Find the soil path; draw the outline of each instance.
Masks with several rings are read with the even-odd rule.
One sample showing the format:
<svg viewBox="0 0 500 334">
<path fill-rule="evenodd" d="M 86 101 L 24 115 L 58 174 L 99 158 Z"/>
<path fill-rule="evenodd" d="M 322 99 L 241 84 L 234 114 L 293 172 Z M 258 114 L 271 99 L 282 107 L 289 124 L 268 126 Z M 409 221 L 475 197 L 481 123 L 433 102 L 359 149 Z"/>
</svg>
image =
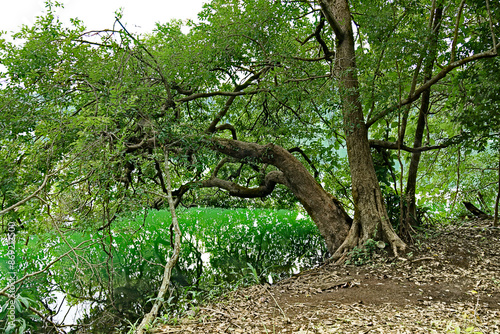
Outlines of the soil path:
<svg viewBox="0 0 500 334">
<path fill-rule="evenodd" d="M 474 220 L 449 225 L 417 240 L 406 260 L 390 260 L 378 253 L 370 263 L 362 266 L 342 266 L 330 265 L 306 271 L 273 285 L 261 285 L 235 291 L 216 304 L 189 311 L 190 315 L 174 324 L 161 325 L 153 333 L 371 333 L 467 333 L 500 334 L 500 229 L 491 228 L 491 221 Z"/>
</svg>

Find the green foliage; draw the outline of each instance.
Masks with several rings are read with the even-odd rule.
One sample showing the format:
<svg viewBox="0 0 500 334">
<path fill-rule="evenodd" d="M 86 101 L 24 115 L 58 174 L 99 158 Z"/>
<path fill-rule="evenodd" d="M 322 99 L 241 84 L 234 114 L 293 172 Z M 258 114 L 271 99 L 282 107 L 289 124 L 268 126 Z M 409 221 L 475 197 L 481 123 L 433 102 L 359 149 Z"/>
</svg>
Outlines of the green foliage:
<svg viewBox="0 0 500 334">
<path fill-rule="evenodd" d="M 382 241 L 376 241 L 372 239 L 368 239 L 365 243 L 363 247 L 359 247 L 355 246 L 352 251 L 349 252 L 349 257 L 346 261 L 346 264 L 350 264 L 354 265 L 359 266 L 371 263 L 373 255 L 380 249 L 379 244 Z"/>
<path fill-rule="evenodd" d="M 36 328 L 36 324 L 39 323 L 40 319 L 37 314 L 31 315 L 28 307 L 35 305 L 35 302 L 31 299 L 18 295 L 13 299 L 2 297 L 0 297 L 0 328 L 4 328 L 4 333 L 21 334 L 25 333 L 29 329 Z"/>
<path fill-rule="evenodd" d="M 23 295 L 16 300 L 18 319 L 25 319 L 28 326 L 34 328 L 40 325 L 40 319 L 33 321 L 27 305 L 38 308 L 42 300 L 50 305 L 55 301 L 55 291 L 64 291 L 69 305 L 77 305 L 83 300 L 92 300 L 90 312 L 80 323 L 92 323 L 94 329 L 101 330 L 107 326 L 105 314 L 114 314 L 117 318 L 114 327 L 123 329 L 128 326 L 128 321 L 134 321 L 151 306 L 161 279 L 164 264 L 172 253 L 170 238 L 170 215 L 168 211 L 150 211 L 146 217 L 141 213 L 124 215 L 114 223 L 110 231 L 74 231 L 62 239 L 58 234 L 49 233 L 32 236 L 26 246 L 19 236 L 16 251 L 19 272 L 30 273 L 37 271 L 46 260 L 58 257 L 69 251 L 69 255 L 56 263 L 46 272 L 25 280 L 19 288 Z M 183 234 L 181 256 L 173 271 L 171 290 L 168 297 L 163 303 L 167 311 L 173 315 L 181 313 L 190 307 L 238 286 L 265 282 L 271 277 L 275 280 L 288 276 L 293 272 L 316 264 L 324 258 L 326 251 L 324 243 L 311 219 L 299 218 L 297 211 L 256 209 L 241 209 L 229 210 L 212 208 L 180 210 L 178 214 Z M 0 285 L 6 284 L 6 275 L 1 274 Z M 0 265 L 1 272 L 7 272 L 7 268 Z M 71 253 L 70 246 L 76 250 Z"/>
<path fill-rule="evenodd" d="M 180 221 L 183 230 L 185 249 L 182 253 L 179 265 L 188 281 L 195 282 L 205 278 L 195 276 L 200 274 L 200 258 L 202 253 L 210 255 L 208 271 L 215 270 L 218 275 L 211 275 L 210 280 L 217 284 L 227 281 L 235 281 L 244 273 L 250 273 L 254 278 L 258 277 L 261 282 L 267 279 L 267 275 L 272 272 L 278 275 L 289 275 L 294 268 L 310 266 L 321 260 L 325 250 L 323 243 L 313 223 L 306 218 L 297 219 L 297 212 L 284 210 L 242 209 L 227 210 L 215 209 L 192 209 L 180 212 Z M 153 219 L 168 220 L 167 212 L 162 211 L 154 213 Z"/>
</svg>

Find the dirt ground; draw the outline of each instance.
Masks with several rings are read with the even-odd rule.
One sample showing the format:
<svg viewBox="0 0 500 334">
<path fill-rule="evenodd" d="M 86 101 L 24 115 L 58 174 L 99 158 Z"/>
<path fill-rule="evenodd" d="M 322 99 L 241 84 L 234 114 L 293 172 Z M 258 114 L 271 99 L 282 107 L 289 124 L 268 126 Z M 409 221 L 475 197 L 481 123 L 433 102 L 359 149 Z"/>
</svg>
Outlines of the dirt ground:
<svg viewBox="0 0 500 334">
<path fill-rule="evenodd" d="M 372 262 L 363 266 L 335 265 L 331 264 L 304 272 L 272 285 L 260 285 L 236 291 L 221 299 L 218 303 L 188 311 L 188 316 L 176 322 L 158 326 L 153 333 L 357 333 L 481 333 L 485 334 L 500 333 L 500 229 L 491 227 L 492 221 L 470 220 L 452 224 L 417 239 L 406 259 L 391 259 L 376 253 Z"/>
</svg>

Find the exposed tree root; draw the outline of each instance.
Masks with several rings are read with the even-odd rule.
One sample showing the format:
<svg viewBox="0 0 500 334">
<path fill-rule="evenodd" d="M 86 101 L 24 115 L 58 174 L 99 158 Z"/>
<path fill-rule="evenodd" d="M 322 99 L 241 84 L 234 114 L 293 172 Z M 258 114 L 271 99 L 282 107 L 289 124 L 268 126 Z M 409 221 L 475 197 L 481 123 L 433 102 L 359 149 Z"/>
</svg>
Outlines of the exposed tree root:
<svg viewBox="0 0 500 334">
<path fill-rule="evenodd" d="M 371 233 L 362 233 L 360 226 L 361 226 L 359 219 L 355 219 L 347 237 L 341 245 L 327 262 L 334 262 L 339 265 L 347 260 L 349 254 L 355 247 L 362 248 L 366 247 L 366 242 L 367 240 L 366 235 L 376 235 L 376 230 Z M 404 252 L 407 248 L 407 246 L 394 231 L 389 222 L 382 221 L 380 225 L 383 241 L 388 243 L 395 257 L 399 257 L 400 252 Z"/>
<path fill-rule="evenodd" d="M 358 219 L 355 219 L 351 227 L 347 237 L 341 245 L 331 257 L 328 262 L 334 262 L 334 261 L 338 264 L 343 263 L 347 259 L 348 253 L 354 249 L 359 243 L 359 239 L 360 223 Z"/>
<path fill-rule="evenodd" d="M 384 241 L 389 243 L 395 257 L 398 257 L 400 251 L 403 252 L 407 249 L 407 245 L 406 244 L 396 233 L 393 229 L 389 221 L 387 219 L 386 221 L 382 221 L 382 230 Z"/>
</svg>

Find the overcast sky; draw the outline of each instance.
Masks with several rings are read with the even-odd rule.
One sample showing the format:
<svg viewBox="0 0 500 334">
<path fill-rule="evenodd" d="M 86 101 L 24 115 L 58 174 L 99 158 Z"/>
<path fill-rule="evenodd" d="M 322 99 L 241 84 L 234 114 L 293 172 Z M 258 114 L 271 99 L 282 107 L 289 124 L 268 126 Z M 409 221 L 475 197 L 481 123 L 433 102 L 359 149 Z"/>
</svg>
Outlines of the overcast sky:
<svg viewBox="0 0 500 334">
<path fill-rule="evenodd" d="M 58 9 L 57 12 L 61 20 L 69 23 L 69 18 L 80 18 L 89 30 L 111 28 L 114 22 L 114 12 L 123 6 L 123 20 L 130 32 L 148 32 L 152 31 L 156 22 L 166 22 L 172 19 L 195 19 L 202 6 L 207 0 L 58 0 L 64 5 L 64 9 Z M 42 14 L 44 10 L 44 0 L 0 0 L 1 5 L 0 16 L 0 30 L 9 32 L 18 30 L 22 24 L 32 25 L 36 17 Z"/>
</svg>

